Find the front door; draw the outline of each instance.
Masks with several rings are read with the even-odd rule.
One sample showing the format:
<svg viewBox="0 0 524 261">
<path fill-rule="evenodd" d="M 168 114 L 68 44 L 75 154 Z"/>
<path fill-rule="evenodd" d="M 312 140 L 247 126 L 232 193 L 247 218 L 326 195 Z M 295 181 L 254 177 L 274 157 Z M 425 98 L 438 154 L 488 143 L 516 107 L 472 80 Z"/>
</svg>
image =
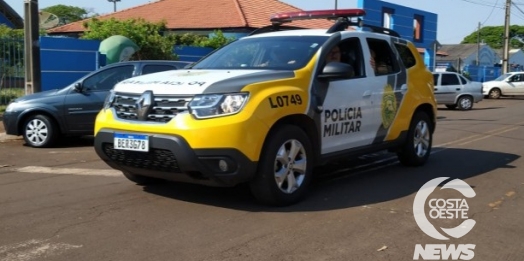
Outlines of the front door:
<svg viewBox="0 0 524 261">
<path fill-rule="evenodd" d="M 86 133 L 92 133 L 94 130 L 94 125 L 96 116 L 103 106 L 103 104 L 109 92 L 115 84 L 121 81 L 132 77 L 134 69 L 133 65 L 124 65 L 101 70 L 87 78 L 82 82 L 83 90 L 79 92 L 73 89 L 70 92 L 66 97 L 64 109 L 65 109 L 66 123 L 71 132 Z"/>
<path fill-rule="evenodd" d="M 320 120 L 320 126 L 322 145 L 321 153 L 325 154 L 347 150 L 371 144 L 374 140 L 379 123 L 376 119 L 375 110 L 376 104 L 373 104 L 373 99 L 374 87 L 370 80 L 374 78 L 373 73 L 367 78 L 365 68 L 367 68 L 360 38 L 353 37 L 342 41 L 338 45 L 341 55 L 341 62 L 351 64 L 354 70 L 354 77 L 347 79 L 332 79 L 329 83 L 323 105 Z"/>
</svg>

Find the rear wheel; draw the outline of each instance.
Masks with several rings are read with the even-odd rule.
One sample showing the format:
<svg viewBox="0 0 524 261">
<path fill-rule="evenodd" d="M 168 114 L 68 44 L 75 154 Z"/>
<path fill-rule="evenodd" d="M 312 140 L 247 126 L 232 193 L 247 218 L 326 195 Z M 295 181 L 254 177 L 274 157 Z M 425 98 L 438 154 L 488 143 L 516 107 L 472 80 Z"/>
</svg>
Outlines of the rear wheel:
<svg viewBox="0 0 524 261">
<path fill-rule="evenodd" d="M 461 110 L 471 110 L 473 106 L 473 98 L 470 96 L 463 96 L 461 97 L 460 97 L 457 103 L 458 109 Z"/>
<path fill-rule="evenodd" d="M 419 111 L 415 114 L 411 122 L 406 141 L 397 153 L 398 158 L 401 163 L 406 166 L 420 166 L 425 164 L 431 152 L 432 140 L 432 123 L 427 113 Z"/>
<path fill-rule="evenodd" d="M 494 99 L 499 99 L 501 96 L 501 90 L 497 88 L 494 88 L 490 90 L 489 94 L 489 98 Z"/>
<path fill-rule="evenodd" d="M 139 175 L 132 173 L 124 171 L 123 174 L 127 179 L 134 182 L 139 185 L 144 185 L 157 183 L 161 180 L 155 178 Z"/>
<path fill-rule="evenodd" d="M 25 141 L 29 146 L 37 148 L 49 147 L 54 146 L 59 135 L 59 131 L 57 126 L 53 120 L 49 117 L 45 115 L 39 114 L 30 116 L 24 123 L 23 128 L 23 137 Z"/>
<path fill-rule="evenodd" d="M 296 126 L 290 125 L 283 125 L 271 133 L 267 140 L 263 150 L 255 178 L 250 182 L 250 186 L 252 193 L 257 200 L 264 204 L 282 206 L 290 205 L 296 203 L 305 196 L 311 180 L 313 164 L 313 155 L 311 142 L 303 130 Z"/>
</svg>

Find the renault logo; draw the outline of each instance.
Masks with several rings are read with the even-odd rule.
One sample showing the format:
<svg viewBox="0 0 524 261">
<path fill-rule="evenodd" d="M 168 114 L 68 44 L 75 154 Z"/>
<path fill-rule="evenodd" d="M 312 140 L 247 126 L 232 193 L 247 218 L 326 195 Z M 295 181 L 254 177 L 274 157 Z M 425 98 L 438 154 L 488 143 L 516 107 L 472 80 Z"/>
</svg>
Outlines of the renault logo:
<svg viewBox="0 0 524 261">
<path fill-rule="evenodd" d="M 135 104 L 135 106 L 137 114 L 137 119 L 139 120 L 146 121 L 151 110 L 153 106 L 154 100 L 153 92 L 149 90 L 143 93 Z"/>
</svg>

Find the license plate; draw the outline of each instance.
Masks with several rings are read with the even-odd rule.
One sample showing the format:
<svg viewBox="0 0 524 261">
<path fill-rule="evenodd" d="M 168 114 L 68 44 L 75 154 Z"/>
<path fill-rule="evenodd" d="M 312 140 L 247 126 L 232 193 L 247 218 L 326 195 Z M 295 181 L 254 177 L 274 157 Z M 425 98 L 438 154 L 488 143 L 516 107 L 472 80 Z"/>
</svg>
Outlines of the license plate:
<svg viewBox="0 0 524 261">
<path fill-rule="evenodd" d="M 147 152 L 149 151 L 149 138 L 147 135 L 129 134 L 115 133 L 114 136 L 114 147 L 115 149 L 136 151 Z"/>
</svg>

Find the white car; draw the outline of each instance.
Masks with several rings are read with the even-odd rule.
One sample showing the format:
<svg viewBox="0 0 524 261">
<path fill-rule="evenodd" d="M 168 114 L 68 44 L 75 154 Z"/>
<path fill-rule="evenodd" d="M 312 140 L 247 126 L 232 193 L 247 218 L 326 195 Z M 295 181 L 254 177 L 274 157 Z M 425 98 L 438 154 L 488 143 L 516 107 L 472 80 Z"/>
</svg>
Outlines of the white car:
<svg viewBox="0 0 524 261">
<path fill-rule="evenodd" d="M 502 96 L 519 96 L 524 95 L 524 72 L 510 72 L 500 76 L 494 80 L 483 83 L 483 94 L 489 98 L 496 99 L 500 98 Z"/>
<path fill-rule="evenodd" d="M 473 108 L 473 104 L 483 100 L 482 85 L 480 82 L 471 81 L 459 74 L 454 72 L 433 72 L 434 82 L 434 92 L 437 104 L 441 104 L 450 109 L 469 110 Z"/>
</svg>

